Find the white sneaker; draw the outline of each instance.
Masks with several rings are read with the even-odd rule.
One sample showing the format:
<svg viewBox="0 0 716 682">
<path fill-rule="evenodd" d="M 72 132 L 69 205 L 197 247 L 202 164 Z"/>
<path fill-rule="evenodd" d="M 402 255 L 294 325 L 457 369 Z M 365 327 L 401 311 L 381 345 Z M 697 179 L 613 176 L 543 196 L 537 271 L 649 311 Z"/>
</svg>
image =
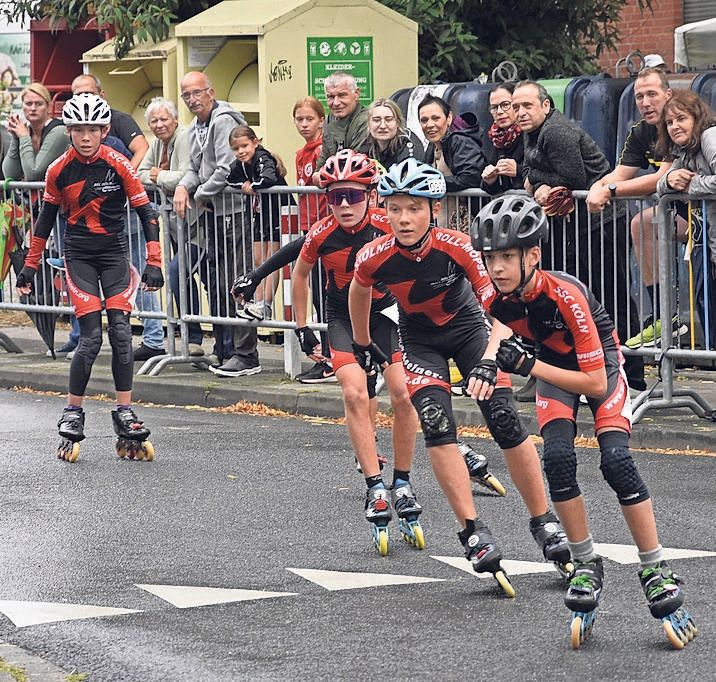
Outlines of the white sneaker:
<svg viewBox="0 0 716 682">
<path fill-rule="evenodd" d="M 266 308 L 263 301 L 251 301 L 244 306 L 243 310 L 237 312 L 237 316 L 238 316 L 244 319 L 261 321 L 265 319 Z M 270 304 L 269 306 L 269 317 L 270 315 Z"/>
</svg>

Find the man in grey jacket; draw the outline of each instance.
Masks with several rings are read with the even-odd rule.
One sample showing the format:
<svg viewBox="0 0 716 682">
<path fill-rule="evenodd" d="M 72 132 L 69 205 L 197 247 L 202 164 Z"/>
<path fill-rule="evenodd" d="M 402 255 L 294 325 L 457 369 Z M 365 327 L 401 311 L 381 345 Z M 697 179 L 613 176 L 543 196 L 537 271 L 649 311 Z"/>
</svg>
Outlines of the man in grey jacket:
<svg viewBox="0 0 716 682">
<path fill-rule="evenodd" d="M 186 217 L 191 226 L 192 241 L 190 245 L 188 262 L 193 272 L 196 267 L 206 289 L 212 316 L 233 317 L 237 314 L 229 291 L 234 279 L 252 268 L 252 235 L 243 225 L 243 197 L 224 193 L 229 167 L 234 158 L 229 142 L 229 135 L 234 126 L 246 124 L 244 117 L 224 102 L 216 101 L 214 89 L 206 75 L 200 72 L 188 72 L 181 81 L 181 98 L 195 117 L 189 128 L 189 168 L 177 186 L 174 195 L 174 208 L 180 220 Z M 214 325 L 216 360 L 210 368 L 216 375 L 232 377 L 255 374 L 261 371 L 257 349 L 256 327 L 233 326 L 225 333 L 221 325 Z M 199 307 L 195 288 L 188 297 L 193 311 Z"/>
<path fill-rule="evenodd" d="M 543 264 L 550 269 L 564 269 L 589 286 L 613 319 L 622 345 L 629 337 L 630 331 L 638 328 L 637 307 L 629 292 L 627 272 L 628 238 L 624 206 L 605 211 L 600 218 L 590 217 L 583 204 L 578 210 L 565 218 L 556 216 L 551 219 L 550 246 L 543 251 Z M 569 191 L 586 190 L 610 171 L 609 163 L 595 141 L 583 130 L 552 106 L 544 86 L 533 81 L 522 81 L 516 86 L 512 100 L 518 124 L 525 135 L 524 172 L 526 188 L 540 205 L 546 204 L 554 187 L 562 187 Z M 625 369 L 630 388 L 641 391 L 645 389 L 643 360 L 639 355 L 626 356 Z"/>
</svg>

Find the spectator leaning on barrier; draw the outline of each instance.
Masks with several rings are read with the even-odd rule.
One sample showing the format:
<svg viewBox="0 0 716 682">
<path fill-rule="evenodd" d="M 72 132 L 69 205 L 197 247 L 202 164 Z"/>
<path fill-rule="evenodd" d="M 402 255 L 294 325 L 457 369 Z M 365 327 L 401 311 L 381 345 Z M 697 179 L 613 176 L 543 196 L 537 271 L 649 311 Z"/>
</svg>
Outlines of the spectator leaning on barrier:
<svg viewBox="0 0 716 682">
<path fill-rule="evenodd" d="M 666 103 L 658 126 L 659 134 L 657 149 L 667 158 L 673 155 L 674 159 L 670 168 L 659 180 L 657 187 L 658 194 L 679 193 L 697 195 L 716 195 L 716 113 L 697 95 L 689 91 L 679 91 Z M 689 207 L 692 212 L 692 230 L 694 243 L 690 253 L 691 263 L 700 264 L 704 261 L 703 242 L 705 237 L 708 244 L 706 258 L 708 264 L 705 273 L 703 267 L 693 268 L 696 275 L 694 290 L 696 305 L 706 337 L 707 348 L 716 350 L 716 204 L 713 200 L 705 201 L 705 217 L 699 201 Z M 707 234 L 703 234 L 702 229 L 707 229 Z M 707 291 L 704 295 L 704 281 Z"/>
<path fill-rule="evenodd" d="M 494 121 L 488 132 L 489 143 L 484 150 L 487 164 L 483 171 L 481 188 L 491 194 L 501 193 L 512 189 L 516 190 L 524 188 L 522 173 L 524 156 L 524 143 L 522 131 L 516 121 L 516 115 L 512 105 L 512 99 L 515 83 L 504 83 L 493 88 L 489 94 L 489 108 Z"/>
<path fill-rule="evenodd" d="M 234 159 L 229 140 L 230 133 L 236 125 L 246 125 L 244 117 L 225 102 L 217 101 L 210 80 L 202 72 L 188 72 L 181 81 L 181 98 L 195 117 L 189 128 L 189 161 L 188 170 L 177 186 L 174 195 L 174 207 L 178 217 L 183 220 L 192 206 L 191 193 L 198 213 L 191 230 L 188 264 L 189 285 L 194 287 L 187 295 L 194 312 L 198 312 L 198 293 L 190 275 L 196 266 L 207 291 L 211 316 L 236 316 L 235 306 L 229 302 L 231 282 L 251 267 L 251 232 L 243 227 L 242 196 L 217 196 L 225 189 L 230 166 Z M 221 368 L 221 376 L 241 376 L 261 372 L 257 349 L 256 327 L 232 326 L 224 336 L 223 325 L 215 325 L 215 346 L 211 369 Z M 170 267 L 171 286 L 177 297 L 179 284 L 178 259 L 174 258 Z M 194 323 L 189 326 L 189 342 L 201 344 L 201 327 Z"/>
<path fill-rule="evenodd" d="M 658 131 L 657 127 L 665 104 L 673 96 L 667 77 L 660 68 L 645 68 L 638 74 L 634 84 L 634 92 L 636 103 L 642 118 L 633 125 L 627 138 L 615 169 L 592 185 L 587 200 L 587 207 L 592 212 L 601 212 L 612 197 L 645 196 L 653 194 L 660 179 L 671 166 L 671 161 L 666 161 L 656 150 Z M 631 233 L 634 252 L 639 264 L 642 282 L 648 294 L 653 312 L 645 321 L 642 330 L 624 343 L 628 348 L 643 345 L 652 345 L 661 334 L 661 323 L 659 309 L 658 261 L 655 257 L 657 245 L 657 218 L 654 209 L 649 207 L 636 214 L 631 220 Z M 685 333 L 686 329 L 675 316 L 672 325 L 675 336 Z M 686 222 L 677 219 L 677 237 L 683 241 L 686 231 Z M 640 170 L 651 168 L 655 173 L 636 177 Z"/>
<path fill-rule="evenodd" d="M 344 71 L 337 71 L 330 74 L 325 80 L 324 85 L 326 98 L 330 113 L 328 120 L 324 127 L 322 148 L 312 180 L 315 185 L 319 185 L 319 174 L 317 169 L 321 168 L 328 158 L 345 148 L 357 150 L 366 138 L 368 109 L 359 102 L 360 90 L 354 77 Z"/>
<path fill-rule="evenodd" d="M 2 169 L 5 177 L 28 182 L 43 181 L 49 165 L 65 152 L 69 145 L 65 127 L 59 119 L 51 117 L 49 109 L 51 98 L 49 91 L 40 83 L 31 83 L 21 93 L 23 114 L 12 113 L 8 121 L 8 130 L 12 138 L 8 151 L 2 162 Z"/>
<path fill-rule="evenodd" d="M 381 173 L 385 172 L 394 164 L 411 157 L 419 161 L 424 160 L 425 150 L 419 137 L 411 130 L 405 124 L 401 110 L 395 102 L 386 98 L 379 98 L 368 107 L 368 132 L 365 140 L 358 150 L 377 162 Z"/>
<path fill-rule="evenodd" d="M 429 142 L 425 154 L 425 162 L 441 171 L 444 177 L 448 194 L 471 188 L 480 188 L 482 179 L 481 174 L 485 167 L 485 159 L 482 151 L 480 134 L 475 114 L 470 112 L 454 117 L 447 102 L 440 97 L 428 95 L 418 105 L 418 116 L 423 133 Z M 461 204 L 457 198 L 445 197 L 437 223 L 464 232 L 469 230 L 470 217 L 467 205 Z"/>
<path fill-rule="evenodd" d="M 610 209 L 590 222 L 586 211 L 579 211 L 576 218 L 569 214 L 572 190 L 585 190 L 609 172 L 608 161 L 593 139 L 563 114 L 552 108 L 545 87 L 533 81 L 522 81 L 516 86 L 512 100 L 518 123 L 525 135 L 524 172 L 526 189 L 533 194 L 536 202 L 546 207 L 553 218 L 551 222 L 552 249 L 542 254 L 546 268 L 566 270 L 589 285 L 615 321 L 620 341 L 628 339 L 629 329 L 638 327 L 635 302 L 631 300 L 628 288 L 628 239 L 624 209 L 615 210 L 615 220 Z M 644 391 L 643 359 L 639 356 L 628 356 L 625 366 L 630 388 Z"/>
<path fill-rule="evenodd" d="M 153 184 L 163 190 L 168 197 L 172 198 L 178 182 L 185 176 L 189 161 L 188 130 L 179 123 L 176 103 L 158 96 L 151 100 L 145 114 L 147 124 L 155 137 L 138 168 L 138 174 L 144 185 Z M 174 249 L 177 240 L 175 215 L 173 211 L 168 227 Z"/>
</svg>

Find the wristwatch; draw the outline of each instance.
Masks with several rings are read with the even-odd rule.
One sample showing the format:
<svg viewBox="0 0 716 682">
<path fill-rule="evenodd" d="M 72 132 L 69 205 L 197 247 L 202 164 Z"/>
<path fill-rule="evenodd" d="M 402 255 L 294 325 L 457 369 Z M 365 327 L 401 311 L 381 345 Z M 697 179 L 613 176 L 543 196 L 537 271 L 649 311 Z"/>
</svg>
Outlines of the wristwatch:
<svg viewBox="0 0 716 682">
<path fill-rule="evenodd" d="M 617 188 L 616 184 L 612 182 L 608 186 L 608 188 L 612 197 L 616 197 L 616 194 Z"/>
</svg>

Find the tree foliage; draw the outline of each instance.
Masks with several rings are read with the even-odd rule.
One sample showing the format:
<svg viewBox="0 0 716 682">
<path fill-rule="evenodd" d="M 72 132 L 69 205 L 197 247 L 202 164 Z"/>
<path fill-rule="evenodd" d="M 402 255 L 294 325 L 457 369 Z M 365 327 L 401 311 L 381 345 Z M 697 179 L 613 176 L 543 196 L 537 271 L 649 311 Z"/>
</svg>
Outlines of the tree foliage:
<svg viewBox="0 0 716 682">
<path fill-rule="evenodd" d="M 483 72 L 489 75 L 495 66 L 503 60 L 511 60 L 517 65 L 521 77 L 547 77 L 596 72 L 595 59 L 605 50 L 613 48 L 619 37 L 618 19 L 628 0 L 495 0 L 380 0 L 383 4 L 417 22 L 419 26 L 419 67 L 421 82 L 472 80 Z M 117 33 L 116 56 L 122 58 L 135 43 L 149 39 L 160 40 L 167 37 L 171 23 L 183 21 L 220 2 L 213 0 L 19 0 L 0 3 L 0 11 L 14 21 L 30 18 L 64 22 L 70 30 L 96 16 L 98 25 L 112 25 Z M 641 9 L 651 9 L 651 0 L 638 0 Z"/>
</svg>

